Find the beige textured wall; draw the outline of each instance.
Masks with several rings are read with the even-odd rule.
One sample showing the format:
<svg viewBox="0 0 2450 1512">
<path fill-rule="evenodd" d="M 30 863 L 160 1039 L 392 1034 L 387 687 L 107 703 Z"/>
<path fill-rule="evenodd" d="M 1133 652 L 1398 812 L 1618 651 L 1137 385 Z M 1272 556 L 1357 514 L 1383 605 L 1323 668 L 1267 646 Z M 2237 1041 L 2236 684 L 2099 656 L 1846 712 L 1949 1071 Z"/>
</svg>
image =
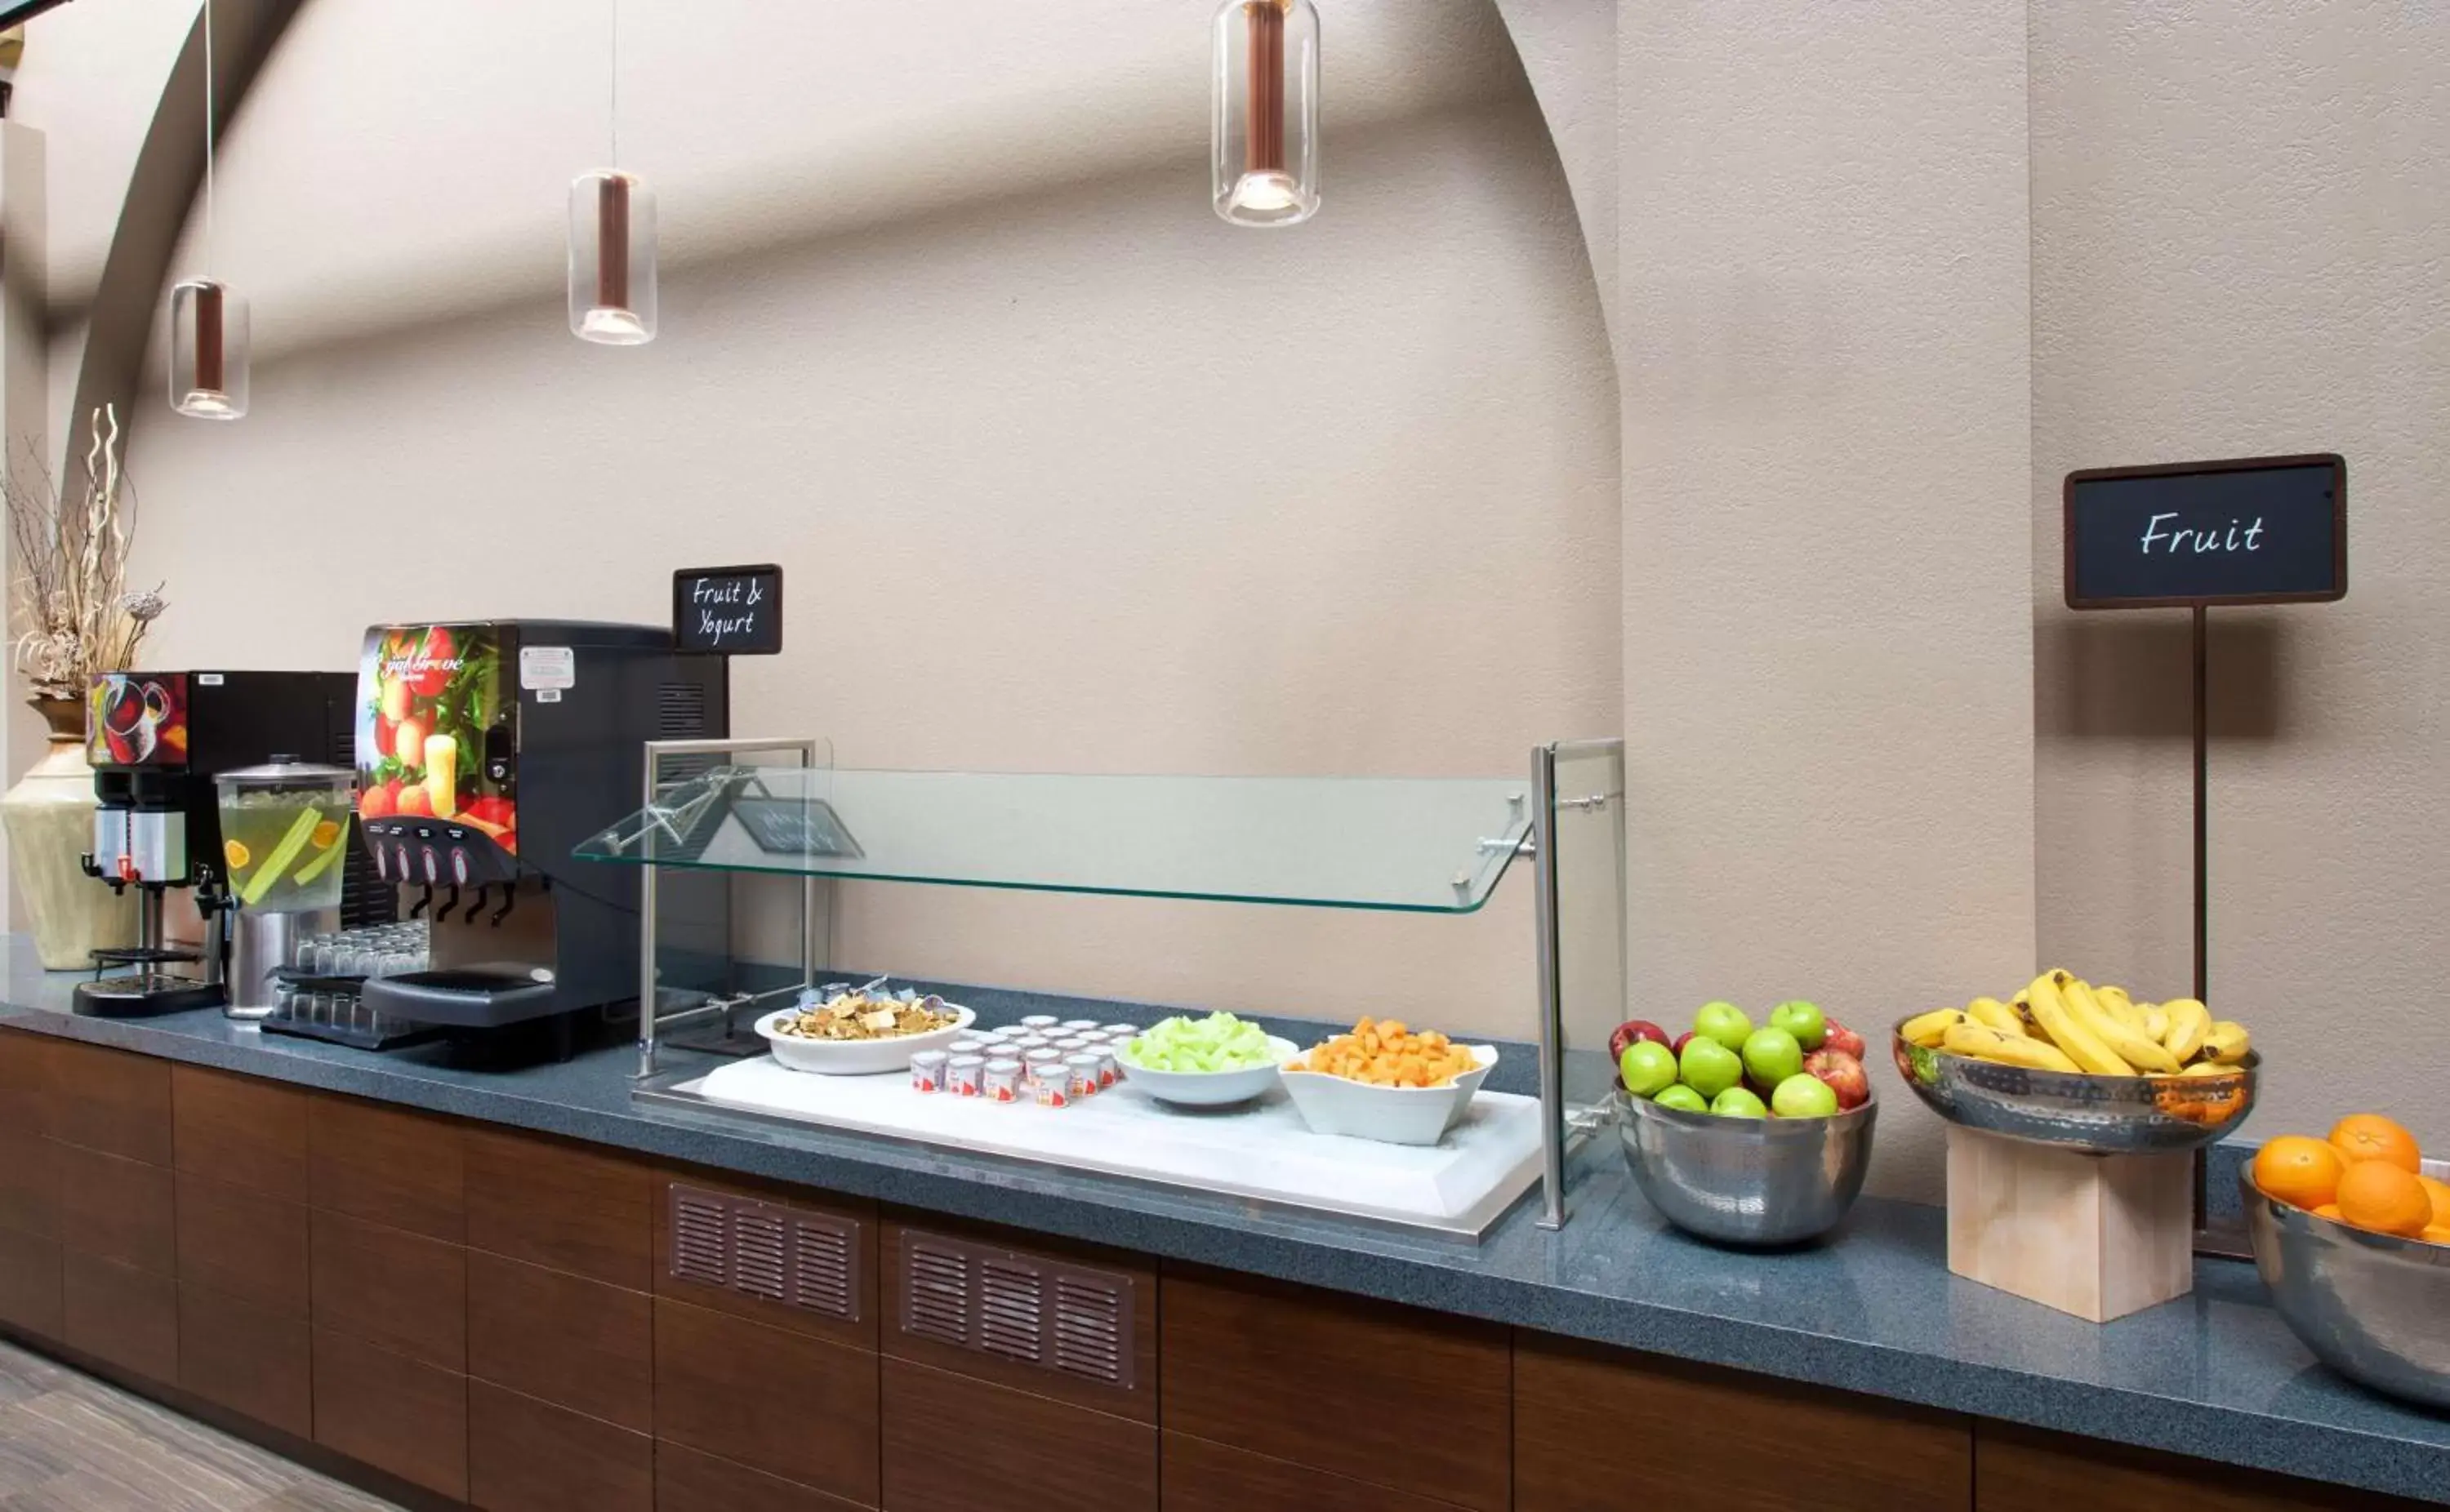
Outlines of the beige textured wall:
<svg viewBox="0 0 2450 1512">
<path fill-rule="evenodd" d="M 1952 7 L 1943 26 L 1920 4 L 1731 6 L 1712 0 L 1662 0 L 1620 9 L 1621 244 L 1617 312 L 1624 332 L 1624 678 L 1634 845 L 1632 1000 L 1669 1018 L 1719 995 L 1757 1007 L 1805 995 L 1875 1036 L 1888 1019 L 2025 970 L 2033 953 L 2029 514 L 2025 6 L 2007 0 Z M 1877 1066 L 1891 1098 L 1873 1180 L 1882 1189 L 1936 1195 L 1937 1128 Z"/>
<path fill-rule="evenodd" d="M 1620 715 L 1616 393 L 1587 258 L 1554 149 L 1492 8 L 1338 5 L 1326 214 L 1294 233 L 1236 233 L 1206 207 L 1206 33 L 1196 15 L 1126 0 L 1075 6 L 1054 29 L 1036 11 L 959 0 L 846 12 L 838 28 L 777 28 L 765 3 L 626 8 L 623 156 L 656 186 L 664 227 L 663 337 L 634 352 L 584 347 L 565 332 L 560 270 L 566 179 L 602 155 L 602 5 L 484 6 L 324 5 L 303 10 L 226 136 L 221 174 L 221 268 L 254 302 L 254 413 L 235 427 L 142 416 L 131 458 L 149 510 L 139 565 L 172 579 L 160 660 L 346 666 L 369 619 L 518 613 L 658 618 L 676 564 L 780 559 L 792 584 L 791 650 L 736 667 L 737 730 L 831 733 L 844 763 L 1053 770 L 1517 774 L 1536 739 L 1613 732 Z M 1450 920 L 871 887 L 842 890 L 841 957 L 912 973 L 1336 1016 L 1372 1010 L 1508 1035 L 1531 1032 L 1528 890 L 1519 878 L 1482 917 Z"/>
<path fill-rule="evenodd" d="M 2351 589 L 2340 605 L 2214 612 L 2211 644 L 2211 1002 L 2254 1028 L 2274 1064 L 2251 1134 L 2319 1130 L 2350 1110 L 2388 1111 L 2435 1144 L 2450 1145 L 2450 1102 L 2440 1093 L 2450 1037 L 2440 996 L 2450 955 L 2440 925 L 2442 857 L 2450 852 L 2450 651 L 2439 602 L 2450 567 L 2450 13 L 2396 0 L 2171 7 L 2144 0 L 2069 0 L 2032 8 L 2035 464 L 2032 501 L 2037 650 L 2040 942 L 2046 959 L 2161 995 L 2185 989 L 2190 975 L 2187 616 L 2179 611 L 2075 616 L 2060 606 L 2058 482 L 2073 467 L 2336 449 L 2349 460 Z"/>
</svg>

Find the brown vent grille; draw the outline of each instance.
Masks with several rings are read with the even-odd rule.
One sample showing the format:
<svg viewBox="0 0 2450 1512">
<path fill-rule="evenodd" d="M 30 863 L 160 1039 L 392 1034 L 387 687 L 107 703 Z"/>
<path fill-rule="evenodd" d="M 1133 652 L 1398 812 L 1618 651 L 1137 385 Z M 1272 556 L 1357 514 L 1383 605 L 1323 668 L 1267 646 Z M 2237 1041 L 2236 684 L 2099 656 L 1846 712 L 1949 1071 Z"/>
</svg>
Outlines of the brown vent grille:
<svg viewBox="0 0 2450 1512">
<path fill-rule="evenodd" d="M 1132 1335 L 1135 1281 L 1126 1275 L 1047 1261 L 943 1236 L 904 1230 L 901 1250 L 902 1319 L 904 1332 L 1030 1366 L 1132 1390 L 1134 1384 Z"/>
<path fill-rule="evenodd" d="M 676 1278 L 760 1298 L 846 1322 L 858 1322 L 858 1223 L 675 1184 L 671 1185 L 671 1274 Z"/>
</svg>

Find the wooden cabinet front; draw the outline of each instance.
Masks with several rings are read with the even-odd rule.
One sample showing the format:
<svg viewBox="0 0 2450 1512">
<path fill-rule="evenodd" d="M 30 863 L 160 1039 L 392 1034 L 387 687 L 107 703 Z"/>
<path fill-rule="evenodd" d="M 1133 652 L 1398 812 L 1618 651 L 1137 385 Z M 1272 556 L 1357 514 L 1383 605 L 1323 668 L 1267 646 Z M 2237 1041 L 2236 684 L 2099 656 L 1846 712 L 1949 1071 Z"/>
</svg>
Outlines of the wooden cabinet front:
<svg viewBox="0 0 2450 1512">
<path fill-rule="evenodd" d="M 656 1512 L 843 1512 L 858 1505 L 809 1487 L 664 1439 L 654 1444 L 655 1470 L 654 1490 Z"/>
<path fill-rule="evenodd" d="M 171 1068 L 175 1163 L 178 1170 L 301 1205 L 309 1199 L 309 1095 L 298 1089 L 254 1077 L 183 1065 Z"/>
<path fill-rule="evenodd" d="M 1157 1431 L 1145 1424 L 890 1358 L 883 1362 L 883 1504 L 895 1512 L 1033 1512 L 1055 1504 L 1083 1512 L 1157 1512 L 1158 1476 Z"/>
<path fill-rule="evenodd" d="M 0 1321 L 42 1338 L 63 1338 L 63 1259 L 58 1241 L 0 1227 Z"/>
<path fill-rule="evenodd" d="M 1631 1502 L 1803 1512 L 1831 1507 L 1880 1508 L 1884 1512 L 1968 1512 L 1974 1473 L 1971 1425 L 1961 1416 L 1755 1375 L 1526 1334 L 1518 1335 L 1515 1376 L 1516 1505 L 1518 1512 L 1614 1512 Z M 1652 1445 L 1634 1468 L 1624 1463 L 1626 1445 Z M 1746 1444 L 1775 1443 L 1781 1452 L 1747 1452 Z"/>
<path fill-rule="evenodd" d="M 160 1384 L 175 1384 L 179 1378 L 177 1284 L 170 1278 L 110 1260 L 70 1252 L 63 1252 L 61 1339 L 68 1346 Z"/>
<path fill-rule="evenodd" d="M 197 1286 L 264 1308 L 304 1318 L 309 1306 L 309 1212 L 302 1206 L 208 1177 L 182 1173 L 176 1179 L 176 1226 L 179 1277 L 184 1285 Z"/>
<path fill-rule="evenodd" d="M 2420 1512 L 2418 1502 L 2090 1440 L 2047 1433 L 1985 1420 L 1975 1425 L 1975 1512 Z"/>
<path fill-rule="evenodd" d="M 213 1290 L 182 1283 L 178 1290 L 179 1386 L 205 1400 L 304 1440 L 313 1437 L 310 1329 L 303 1311 L 260 1306 Z"/>
<path fill-rule="evenodd" d="M 1451 1512 L 1451 1503 L 1335 1475 L 1171 1431 L 1162 1435 L 1162 1512 L 1268 1512 L 1272 1509 L 1301 1509 L 1305 1512 Z"/>
<path fill-rule="evenodd" d="M 655 1425 L 659 1437 L 867 1505 L 877 1502 L 879 1482 L 878 1364 L 876 1355 L 664 1297 L 655 1301 Z"/>
<path fill-rule="evenodd" d="M 653 1444 L 649 1437 L 473 1379 L 469 1385 L 469 1500 L 487 1512 L 650 1512 L 655 1506 Z"/>
<path fill-rule="evenodd" d="M 167 1168 L 173 1161 L 173 1127 L 169 1063 L 140 1055 L 61 1039 L 49 1045 L 43 1059 L 48 1071 L 45 1112 L 49 1134 L 64 1143 Z"/>
<path fill-rule="evenodd" d="M 439 1117 L 328 1095 L 313 1097 L 309 1111 L 309 1182 L 312 1206 L 321 1210 L 456 1244 L 465 1242 L 464 1169 L 460 1124 Z"/>
<path fill-rule="evenodd" d="M 66 1250 L 115 1261 L 167 1278 L 175 1276 L 177 1250 L 173 1177 L 168 1168 L 53 1141 L 48 1153 L 59 1174 L 61 1196 L 61 1240 Z"/>
<path fill-rule="evenodd" d="M 316 1442 L 419 1486 L 463 1502 L 468 1494 L 469 1398 L 467 1378 L 318 1327 L 313 1330 L 312 1360 L 313 1424 Z"/>
<path fill-rule="evenodd" d="M 318 1329 L 343 1333 L 403 1356 L 454 1372 L 465 1372 L 467 1318 L 465 1250 L 460 1248 L 404 1231 L 317 1210 L 312 1216 L 312 1315 Z"/>
<path fill-rule="evenodd" d="M 472 1250 L 468 1256 L 468 1363 L 471 1375 L 537 1400 L 579 1412 L 640 1434 L 653 1429 L 653 1327 L 651 1299 L 644 1294 Z"/>
<path fill-rule="evenodd" d="M 559 1140 L 472 1127 L 464 1134 L 467 1242 L 472 1249 L 639 1292 L 651 1289 L 654 1172 L 643 1163 L 595 1152 Z"/>
<path fill-rule="evenodd" d="M 1502 1326 L 1170 1265 L 1162 1281 L 1163 1426 L 1173 1430 L 1339 1476 L 1489 1512 L 1503 1512 L 1509 1502 L 1513 1444 L 1509 1334 Z"/>
</svg>

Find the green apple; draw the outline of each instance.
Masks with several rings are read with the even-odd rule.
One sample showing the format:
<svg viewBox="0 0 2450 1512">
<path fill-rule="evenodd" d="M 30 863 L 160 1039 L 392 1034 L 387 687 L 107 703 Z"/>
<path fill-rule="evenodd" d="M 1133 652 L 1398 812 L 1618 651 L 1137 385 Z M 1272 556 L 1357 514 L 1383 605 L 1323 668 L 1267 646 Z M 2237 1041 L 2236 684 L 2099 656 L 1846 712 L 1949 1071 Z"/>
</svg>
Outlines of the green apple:
<svg viewBox="0 0 2450 1512">
<path fill-rule="evenodd" d="M 1746 1070 L 1755 1083 L 1765 1088 L 1774 1088 L 1801 1071 L 1804 1057 L 1802 1049 L 1794 1036 L 1783 1028 L 1764 1027 L 1752 1032 L 1742 1043 L 1741 1056 Z"/>
<path fill-rule="evenodd" d="M 1729 1051 L 1740 1051 L 1755 1026 L 1742 1010 L 1730 1002 L 1715 1000 L 1706 1004 L 1696 1013 L 1693 1031 L 1699 1036 L 1714 1040 Z"/>
<path fill-rule="evenodd" d="M 1710 1105 L 1710 1113 L 1721 1116 L 1753 1118 L 1767 1118 L 1769 1111 L 1758 1095 L 1741 1086 L 1732 1086 L 1722 1091 L 1714 1097 Z"/>
<path fill-rule="evenodd" d="M 1742 1061 L 1736 1052 L 1711 1037 L 1698 1034 L 1686 1044 L 1680 1062 L 1682 1080 L 1706 1098 L 1714 1098 L 1721 1092 L 1738 1084 L 1742 1076 Z"/>
<path fill-rule="evenodd" d="M 1836 1115 L 1840 1109 L 1836 1092 L 1818 1077 L 1808 1074 L 1799 1073 L 1779 1081 L 1773 1094 L 1771 1107 L 1778 1116 L 1784 1118 L 1824 1118 Z"/>
<path fill-rule="evenodd" d="M 1691 1113 L 1705 1113 L 1709 1111 L 1709 1103 L 1696 1089 L 1679 1081 L 1663 1089 L 1651 1099 L 1656 1106 L 1672 1108 Z"/>
<path fill-rule="evenodd" d="M 1827 1027 L 1825 1017 L 1818 1005 L 1807 1000 L 1796 999 L 1779 1003 L 1770 1012 L 1769 1025 L 1788 1031 L 1806 1053 L 1819 1048 L 1826 1037 Z"/>
<path fill-rule="evenodd" d="M 1652 1096 L 1676 1082 L 1679 1073 L 1678 1058 L 1666 1045 L 1648 1040 L 1636 1040 L 1626 1046 L 1620 1058 L 1620 1072 L 1627 1091 L 1637 1096 Z"/>
</svg>

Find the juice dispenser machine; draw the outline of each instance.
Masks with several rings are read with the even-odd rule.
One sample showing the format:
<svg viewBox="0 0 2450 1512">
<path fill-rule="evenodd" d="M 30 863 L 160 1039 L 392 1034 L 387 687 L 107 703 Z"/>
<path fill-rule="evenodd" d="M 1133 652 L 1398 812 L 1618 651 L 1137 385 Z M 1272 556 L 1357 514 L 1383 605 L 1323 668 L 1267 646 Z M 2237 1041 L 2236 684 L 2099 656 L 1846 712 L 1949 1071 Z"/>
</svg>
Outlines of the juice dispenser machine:
<svg viewBox="0 0 2450 1512">
<path fill-rule="evenodd" d="M 86 871 L 115 890 L 133 886 L 140 894 L 140 939 L 134 949 L 96 952 L 102 974 L 73 989 L 75 1011 L 105 1017 L 142 1017 L 224 1003 L 229 915 L 250 886 L 265 889 L 321 863 L 312 882 L 341 891 L 344 913 L 360 922 L 388 917 L 389 900 L 371 885 L 372 866 L 348 843 L 346 806 L 339 805 L 330 829 L 315 824 L 282 863 L 280 877 L 266 877 L 277 843 L 259 853 L 245 837 L 224 834 L 216 779 L 266 762 L 277 750 L 344 758 L 351 740 L 352 681 L 348 674 L 289 671 L 114 672 L 95 675 L 88 690 L 88 753 L 97 794 L 94 849 L 85 860 Z M 193 947 L 171 942 L 165 916 L 167 894 L 189 888 L 205 923 L 204 939 Z"/>
<path fill-rule="evenodd" d="M 576 843 L 637 806 L 648 740 L 722 737 L 728 730 L 727 685 L 721 658 L 677 653 L 670 628 L 542 620 L 379 626 L 367 631 L 359 675 L 356 746 L 360 824 L 379 878 L 399 888 L 407 917 L 430 921 L 427 969 L 364 980 L 363 1006 L 387 1022 L 476 1031 L 555 1017 L 565 1046 L 573 1015 L 627 1007 L 636 997 L 640 882 L 632 870 L 579 865 L 571 857 Z"/>
</svg>

